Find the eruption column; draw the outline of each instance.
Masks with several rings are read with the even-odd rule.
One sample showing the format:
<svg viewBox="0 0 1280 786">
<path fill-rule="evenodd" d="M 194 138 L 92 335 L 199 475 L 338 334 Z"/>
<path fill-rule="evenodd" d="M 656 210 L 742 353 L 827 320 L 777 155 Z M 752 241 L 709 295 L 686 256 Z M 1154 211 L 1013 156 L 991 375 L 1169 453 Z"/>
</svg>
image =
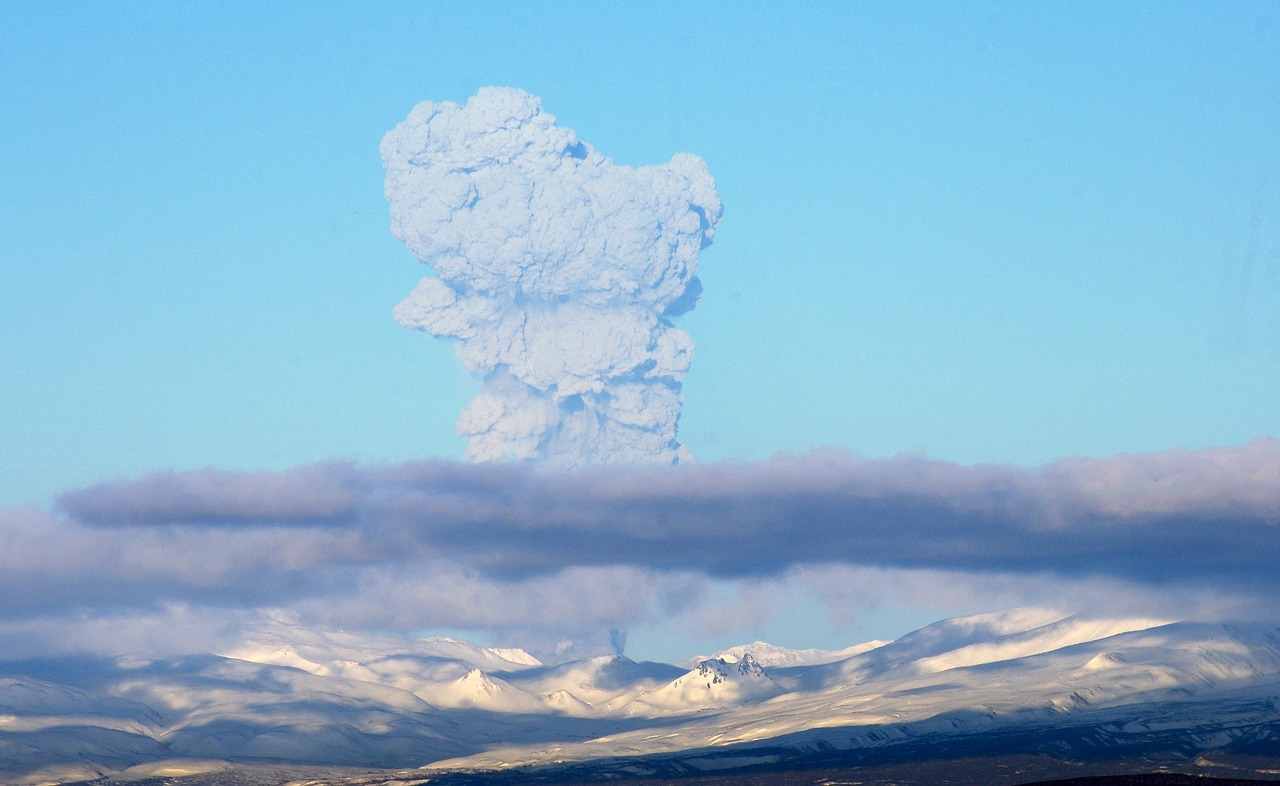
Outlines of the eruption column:
<svg viewBox="0 0 1280 786">
<path fill-rule="evenodd" d="M 435 268 L 394 311 L 401 325 L 455 340 L 458 357 L 469 370 L 483 377 L 483 391 L 462 411 L 457 428 L 468 439 L 467 460 L 540 459 L 561 467 L 609 463 L 675 464 L 693 458 L 676 439 L 682 379 L 690 364 L 694 342 L 669 319 L 693 307 L 702 288 L 695 275 L 699 251 L 709 245 L 723 208 L 704 160 L 681 152 L 665 165 L 634 168 L 616 165 L 542 110 L 539 99 L 515 88 L 481 88 L 466 104 L 423 102 L 384 138 L 381 147 L 394 235 L 422 262 Z"/>
</svg>

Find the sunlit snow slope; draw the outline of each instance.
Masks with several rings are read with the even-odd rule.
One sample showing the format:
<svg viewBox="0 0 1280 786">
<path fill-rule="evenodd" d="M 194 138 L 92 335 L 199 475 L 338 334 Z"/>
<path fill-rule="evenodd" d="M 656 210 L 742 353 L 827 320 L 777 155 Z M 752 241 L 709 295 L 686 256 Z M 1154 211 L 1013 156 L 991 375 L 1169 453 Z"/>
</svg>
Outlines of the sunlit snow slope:
<svg viewBox="0 0 1280 786">
<path fill-rule="evenodd" d="M 0 777 L 6 784 L 68 781 L 135 768 L 129 774 L 190 771 L 256 762 L 389 768 L 490 769 L 608 760 L 627 763 L 628 772 L 661 771 L 661 762 L 693 771 L 848 752 L 861 755 L 912 744 L 1034 747 L 1063 732 L 1100 749 L 1150 739 L 1185 753 L 1231 746 L 1277 746 L 1280 732 L 1280 630 L 1273 626 L 1167 623 L 1159 620 L 1068 617 L 1039 610 L 1017 610 L 942 621 L 888 643 L 879 642 L 835 652 L 792 651 L 757 642 L 679 667 L 608 656 L 545 666 L 520 650 L 486 649 L 450 639 L 375 638 L 303 629 L 277 620 L 246 632 L 241 644 L 221 654 L 159 660 L 83 658 L 0 664 Z"/>
</svg>

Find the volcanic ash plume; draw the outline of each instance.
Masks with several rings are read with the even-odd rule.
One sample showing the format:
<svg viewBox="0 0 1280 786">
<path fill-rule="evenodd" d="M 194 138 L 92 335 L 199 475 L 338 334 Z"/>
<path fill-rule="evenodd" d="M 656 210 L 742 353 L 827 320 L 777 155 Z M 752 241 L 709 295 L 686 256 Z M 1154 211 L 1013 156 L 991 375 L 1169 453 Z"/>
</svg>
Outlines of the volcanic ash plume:
<svg viewBox="0 0 1280 786">
<path fill-rule="evenodd" d="M 714 181 L 702 159 L 682 152 L 665 165 L 634 168 L 614 164 L 542 110 L 539 99 L 512 88 L 483 88 L 465 104 L 423 102 L 384 138 L 381 148 L 394 235 L 438 275 L 424 279 L 394 311 L 401 325 L 457 340 L 456 353 L 467 368 L 484 379 L 482 392 L 462 411 L 457 428 L 468 439 L 467 460 L 544 459 L 557 466 L 615 463 L 675 464 L 692 458 L 676 439 L 682 380 L 691 360 L 693 341 L 669 319 L 693 307 L 702 288 L 695 275 L 699 251 L 709 244 L 723 212 Z"/>
</svg>

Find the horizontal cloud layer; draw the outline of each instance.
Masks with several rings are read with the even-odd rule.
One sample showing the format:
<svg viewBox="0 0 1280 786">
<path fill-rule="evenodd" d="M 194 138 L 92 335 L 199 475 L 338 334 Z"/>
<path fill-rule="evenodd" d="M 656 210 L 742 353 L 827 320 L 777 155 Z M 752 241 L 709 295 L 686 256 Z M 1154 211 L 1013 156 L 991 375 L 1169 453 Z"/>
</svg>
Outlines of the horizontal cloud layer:
<svg viewBox="0 0 1280 786">
<path fill-rule="evenodd" d="M 230 577 L 249 561 L 266 568 L 264 575 L 407 560 L 442 560 L 499 579 L 551 574 L 573 567 L 619 565 L 729 577 L 774 575 L 798 565 L 830 563 L 886 567 L 1110 576 L 1144 583 L 1177 580 L 1272 586 L 1272 567 L 1280 557 L 1280 442 L 1267 439 L 1236 448 L 1066 460 L 1037 469 L 961 465 L 915 458 L 868 461 L 837 452 L 819 452 L 756 463 L 654 468 L 598 468 L 562 474 L 520 464 L 470 465 L 436 462 L 372 468 L 334 462 L 277 473 L 170 473 L 83 489 L 62 496 L 57 508 L 71 520 L 59 525 L 92 531 L 91 540 L 124 541 L 178 552 L 209 540 L 208 573 L 221 555 L 237 554 L 223 570 Z M 261 546 L 268 555 L 239 554 Z"/>
<path fill-rule="evenodd" d="M 706 631 L 708 614 L 728 629 L 750 629 L 802 594 L 845 619 L 849 609 L 887 604 L 932 605 L 1077 601 L 1142 611 L 1273 614 L 1280 581 L 1280 442 L 1264 438 L 1241 447 L 1060 461 L 1040 468 L 959 465 L 910 457 L 871 461 L 832 451 L 740 464 L 593 468 L 564 473 L 524 464 L 417 463 L 373 467 L 333 461 L 279 472 L 168 472 L 76 490 L 62 496 L 54 510 L 0 510 L 0 646 L 8 651 L 148 642 L 206 642 L 217 630 L 266 609 L 284 609 L 314 623 L 406 631 L 437 627 L 481 629 L 507 641 L 589 641 L 610 629 L 664 620 Z"/>
</svg>

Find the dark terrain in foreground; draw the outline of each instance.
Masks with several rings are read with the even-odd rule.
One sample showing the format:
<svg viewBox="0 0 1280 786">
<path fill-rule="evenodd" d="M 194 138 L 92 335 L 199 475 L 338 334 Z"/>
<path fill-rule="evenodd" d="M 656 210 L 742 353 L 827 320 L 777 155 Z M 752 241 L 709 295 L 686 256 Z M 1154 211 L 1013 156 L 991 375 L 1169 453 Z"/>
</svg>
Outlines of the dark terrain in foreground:
<svg viewBox="0 0 1280 786">
<path fill-rule="evenodd" d="M 795 769 L 761 769 L 757 771 L 663 777 L 621 777 L 615 772 L 578 772 L 579 777 L 564 777 L 564 772 L 536 771 L 494 773 L 428 772 L 419 770 L 371 771 L 268 765 L 246 765 L 200 775 L 127 779 L 118 776 L 79 782 L 63 786 L 299 786 L 518 786 L 525 784 L 544 786 L 598 786 L 603 781 L 628 786 L 1240 786 L 1280 782 L 1280 756 L 1216 756 L 1159 765 L 1137 761 L 1065 761 L 1040 754 L 935 760 L 860 767 L 822 767 Z"/>
<path fill-rule="evenodd" d="M 1145 711 L 1151 727 L 1128 731 L 1111 715 L 1081 716 L 1060 725 L 1033 725 L 943 737 L 921 736 L 872 747 L 838 748 L 831 744 L 830 730 L 813 730 L 750 744 L 686 750 L 673 754 L 631 756 L 497 770 L 358 769 L 333 766 L 295 766 L 263 761 L 230 765 L 217 772 L 177 777 L 129 777 L 122 775 L 81 782 L 75 786 L 413 786 L 596 786 L 605 782 L 629 786 L 1021 786 L 1052 783 L 1056 786 L 1108 786 L 1112 784 L 1222 784 L 1280 782 L 1280 722 L 1250 718 L 1235 725 L 1223 722 L 1206 704 L 1167 704 Z M 1221 741 L 1215 746 L 1204 745 L 1209 737 Z M 1252 706 L 1258 699 L 1243 699 L 1243 706 Z"/>
<path fill-rule="evenodd" d="M 1275 782 L 1252 779 L 1220 778 L 1172 773 L 1150 773 L 1144 774 L 1086 777 L 1052 781 L 1039 781 L 1023 786 L 1244 786 L 1248 784 L 1269 783 Z"/>
</svg>

